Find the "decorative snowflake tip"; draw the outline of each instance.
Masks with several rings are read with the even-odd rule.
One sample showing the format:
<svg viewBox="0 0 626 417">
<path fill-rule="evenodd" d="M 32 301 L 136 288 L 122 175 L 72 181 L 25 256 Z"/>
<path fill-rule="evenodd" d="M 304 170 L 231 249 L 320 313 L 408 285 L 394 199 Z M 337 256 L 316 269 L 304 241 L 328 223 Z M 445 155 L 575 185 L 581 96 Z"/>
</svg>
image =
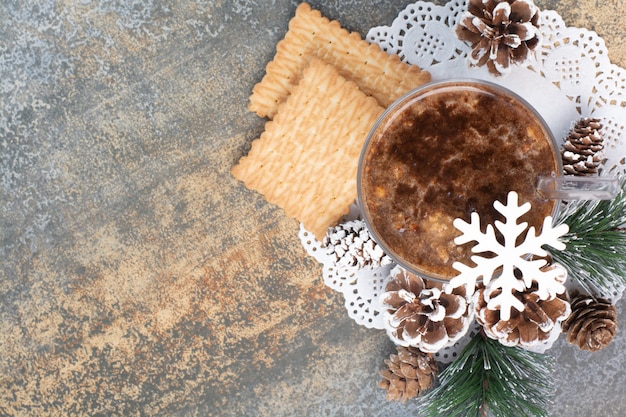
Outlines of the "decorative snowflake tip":
<svg viewBox="0 0 626 417">
<path fill-rule="evenodd" d="M 514 295 L 514 291 L 521 292 L 531 287 L 534 280 L 538 286 L 537 293 L 541 299 L 549 299 L 565 291 L 562 277 L 557 277 L 553 269 L 541 270 L 548 262 L 544 259 L 532 260 L 532 255 L 543 257 L 548 256 L 543 246 L 548 245 L 558 250 L 564 250 L 566 245 L 558 239 L 570 229 L 565 223 L 553 228 L 551 215 L 544 219 L 541 233 L 537 235 L 533 226 L 528 229 L 528 223 L 524 222 L 518 224 L 518 219 L 530 210 L 531 204 L 527 202 L 518 206 L 518 193 L 511 191 L 508 195 L 506 206 L 498 201 L 494 202 L 495 209 L 504 216 L 505 222 L 495 221 L 495 228 L 491 224 L 487 225 L 485 233 L 481 231 L 479 213 L 471 213 L 470 223 L 456 218 L 453 224 L 463 234 L 455 239 L 456 245 L 476 241 L 477 243 L 471 250 L 475 253 L 485 253 L 496 254 L 492 257 L 472 256 L 471 260 L 476 264 L 473 268 L 457 261 L 452 266 L 460 273 L 451 280 L 449 288 L 454 288 L 465 284 L 474 289 L 478 279 L 482 279 L 488 294 L 492 294 L 495 290 L 500 290 L 495 297 L 489 299 L 488 308 L 494 310 L 499 309 L 503 320 L 509 320 L 511 307 L 521 312 L 525 307 Z M 527 230 L 523 243 L 517 245 L 517 239 Z M 503 243 L 498 242 L 495 230 L 496 228 L 501 235 Z M 521 274 L 520 279 L 515 275 L 517 269 Z"/>
</svg>

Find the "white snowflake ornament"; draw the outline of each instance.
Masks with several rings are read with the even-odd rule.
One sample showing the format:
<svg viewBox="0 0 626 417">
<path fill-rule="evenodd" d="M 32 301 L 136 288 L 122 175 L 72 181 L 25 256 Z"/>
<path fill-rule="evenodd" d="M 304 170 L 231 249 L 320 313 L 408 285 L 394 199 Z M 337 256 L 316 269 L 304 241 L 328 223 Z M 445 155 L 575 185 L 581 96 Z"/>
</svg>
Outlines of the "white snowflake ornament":
<svg viewBox="0 0 626 417">
<path fill-rule="evenodd" d="M 528 202 L 518 206 L 518 194 L 512 190 L 508 195 L 506 206 L 498 201 L 494 202 L 494 208 L 505 217 L 505 222 L 495 221 L 495 229 L 492 224 L 487 225 L 485 233 L 481 230 L 479 213 L 471 213 L 470 224 L 457 217 L 453 224 L 463 234 L 455 239 L 456 245 L 476 241 L 477 243 L 471 250 L 475 253 L 488 253 L 496 256 L 485 257 L 476 255 L 470 258 L 477 265 L 472 267 L 459 262 L 454 262 L 453 267 L 460 273 L 451 280 L 449 288 L 454 288 L 464 284 L 474 289 L 478 280 L 482 278 L 488 300 L 487 309 L 500 310 L 501 320 L 509 320 L 512 307 L 523 312 L 524 306 L 514 293 L 523 291 L 531 287 L 534 281 L 538 286 L 537 293 L 541 299 L 548 299 L 564 292 L 563 278 L 555 268 L 542 269 L 548 262 L 544 259 L 532 260 L 532 255 L 543 257 L 548 256 L 543 246 L 548 245 L 558 250 L 565 250 L 565 244 L 558 239 L 570 230 L 566 223 L 553 228 L 551 215 L 544 219 L 541 233 L 537 235 L 534 227 L 528 228 L 528 222 L 518 223 L 518 219 L 530 210 L 531 206 Z M 517 245 L 517 239 L 527 230 L 523 243 Z M 496 228 L 502 237 L 503 243 L 498 242 L 495 230 Z M 497 289 L 502 290 L 494 297 L 489 296 Z M 516 269 L 521 273 L 521 277 L 516 276 Z"/>
</svg>

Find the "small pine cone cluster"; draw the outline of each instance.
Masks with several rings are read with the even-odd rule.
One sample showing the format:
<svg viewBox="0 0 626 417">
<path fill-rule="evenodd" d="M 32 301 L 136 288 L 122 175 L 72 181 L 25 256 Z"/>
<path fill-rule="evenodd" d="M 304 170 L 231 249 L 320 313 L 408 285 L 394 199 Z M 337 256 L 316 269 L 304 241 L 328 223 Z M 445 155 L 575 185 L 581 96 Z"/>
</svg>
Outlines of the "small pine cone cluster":
<svg viewBox="0 0 626 417">
<path fill-rule="evenodd" d="M 387 367 L 379 373 L 383 378 L 378 385 L 386 391 L 386 397 L 388 401 L 402 400 L 402 402 L 420 395 L 424 391 L 432 386 L 435 377 L 437 373 L 437 366 L 431 354 L 421 352 L 418 348 L 397 346 L 397 354 L 391 354 L 389 358 L 384 361 Z"/>
<path fill-rule="evenodd" d="M 566 333 L 566 340 L 570 343 L 578 346 L 581 350 L 596 351 L 605 347 L 612 341 L 617 329 L 617 312 L 616 307 L 607 300 L 600 298 L 594 298 L 588 295 L 574 293 L 571 298 L 572 315 L 563 323 L 563 332 Z"/>
<path fill-rule="evenodd" d="M 566 175 L 589 176 L 597 174 L 598 168 L 604 157 L 603 152 L 604 147 L 601 133 L 602 125 L 599 119 L 593 118 L 582 118 L 577 121 L 568 134 L 562 146 L 561 154 L 563 163 L 563 171 Z"/>
<path fill-rule="evenodd" d="M 414 346 L 425 352 L 436 352 L 445 347 L 453 345 L 457 341 L 467 332 L 472 317 L 467 298 L 467 290 L 465 286 L 456 288 L 449 294 L 444 292 L 441 283 L 426 280 L 397 266 L 391 272 L 392 279 L 387 283 L 385 291 L 380 297 L 383 313 L 383 320 L 388 336 L 397 344 L 403 346 Z"/>
<path fill-rule="evenodd" d="M 498 76 L 508 74 L 511 70 L 511 64 L 520 64 L 526 61 L 528 57 L 537 47 L 540 41 L 539 20 L 539 9 L 533 4 L 532 0 L 470 0 L 466 11 L 457 25 L 456 32 L 458 38 L 471 44 L 472 50 L 468 57 L 469 63 L 474 66 L 481 66 L 486 65 L 491 73 Z"/>
<path fill-rule="evenodd" d="M 321 244 L 326 248 L 327 254 L 333 257 L 338 264 L 347 267 L 353 267 L 359 269 L 366 267 L 373 268 L 384 266 L 392 263 L 391 259 L 373 239 L 363 220 L 353 220 L 330 227 Z"/>
<path fill-rule="evenodd" d="M 543 300 L 539 295 L 536 282 L 523 292 L 515 292 L 515 296 L 524 306 L 523 312 L 512 308 L 509 320 L 502 320 L 499 310 L 488 309 L 488 300 L 485 293 L 485 288 L 481 288 L 476 292 L 474 306 L 478 323 L 482 325 L 486 335 L 491 338 L 499 341 L 505 346 L 519 346 L 523 348 L 533 348 L 553 340 L 561 331 L 561 324 L 571 313 L 570 304 L 565 300 L 566 294 L 550 296 Z M 496 297 L 502 291 L 499 289 L 491 292 L 490 297 Z M 566 276 L 562 276 L 563 282 Z"/>
</svg>

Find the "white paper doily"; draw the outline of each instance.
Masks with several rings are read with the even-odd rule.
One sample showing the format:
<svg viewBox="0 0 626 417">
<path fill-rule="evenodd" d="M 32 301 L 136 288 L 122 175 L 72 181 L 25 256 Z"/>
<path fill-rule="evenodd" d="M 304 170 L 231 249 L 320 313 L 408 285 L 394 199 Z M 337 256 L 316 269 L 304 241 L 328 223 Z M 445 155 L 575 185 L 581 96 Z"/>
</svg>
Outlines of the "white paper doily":
<svg viewBox="0 0 626 417">
<path fill-rule="evenodd" d="M 407 6 L 389 26 L 374 27 L 367 33 L 366 40 L 379 45 L 385 51 L 399 55 L 403 61 L 416 65 L 430 72 L 433 81 L 455 78 L 467 78 L 487 80 L 505 87 L 527 100 L 542 116 L 558 140 L 566 136 L 574 121 L 581 117 L 595 117 L 602 120 L 606 160 L 601 169 L 601 175 L 626 174 L 626 70 L 610 63 L 604 40 L 594 32 L 581 28 L 567 27 L 557 12 L 540 11 L 542 41 L 535 58 L 522 66 L 515 67 L 507 77 L 495 77 L 485 68 L 470 68 L 465 60 L 472 47 L 457 38 L 454 29 L 460 17 L 466 9 L 467 2 L 452 0 L 443 7 L 422 0 Z M 323 265 L 323 278 L 326 285 L 344 295 L 345 305 L 349 315 L 355 322 L 368 328 L 383 329 L 379 298 L 389 277 L 388 272 L 394 265 L 372 270 L 368 269 L 356 270 L 337 266 L 314 237 L 301 226 L 299 236 L 306 251 Z M 439 361 L 446 363 L 452 360 L 465 343 L 459 343 L 453 347 L 444 349 L 436 355 Z M 359 219 L 360 211 L 355 203 L 345 220 Z M 625 288 L 616 288 L 611 301 L 618 301 Z"/>
</svg>

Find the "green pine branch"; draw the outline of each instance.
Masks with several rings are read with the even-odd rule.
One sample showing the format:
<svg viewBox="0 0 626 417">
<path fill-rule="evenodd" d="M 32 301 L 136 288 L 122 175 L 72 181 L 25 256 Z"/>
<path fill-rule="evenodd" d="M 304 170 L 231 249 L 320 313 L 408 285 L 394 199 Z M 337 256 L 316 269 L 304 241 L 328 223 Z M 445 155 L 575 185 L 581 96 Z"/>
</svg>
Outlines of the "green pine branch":
<svg viewBox="0 0 626 417">
<path fill-rule="evenodd" d="M 554 260 L 564 266 L 568 271 L 568 277 L 579 284 L 589 293 L 611 298 L 614 288 L 626 286 L 626 233 L 618 229 L 626 223 L 626 179 L 621 180 L 621 189 L 616 198 L 612 200 L 580 201 L 569 202 L 557 216 L 556 223 L 561 224 L 566 223 L 569 227 L 569 232 L 561 238 L 566 245 L 566 249 L 561 252 L 550 247 L 546 248 Z"/>
<path fill-rule="evenodd" d="M 488 338 L 482 334 L 478 334 L 467 345 L 456 360 L 439 374 L 439 385 L 425 395 L 420 403 L 420 416 L 433 417 L 437 416 L 456 417 L 516 417 L 547 416 L 546 408 L 553 395 L 552 365 L 548 356 L 513 347 L 506 347 L 499 342 Z"/>
</svg>

